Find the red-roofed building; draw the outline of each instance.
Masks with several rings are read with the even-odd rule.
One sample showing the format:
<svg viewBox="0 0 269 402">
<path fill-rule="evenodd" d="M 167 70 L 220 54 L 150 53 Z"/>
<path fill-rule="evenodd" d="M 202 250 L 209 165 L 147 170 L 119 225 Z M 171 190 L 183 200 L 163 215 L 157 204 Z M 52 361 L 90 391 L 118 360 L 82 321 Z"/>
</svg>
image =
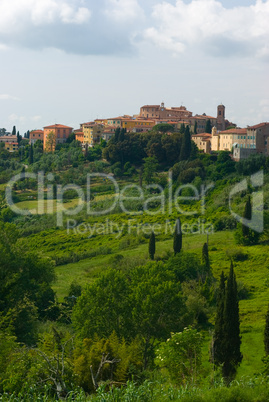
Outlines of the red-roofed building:
<svg viewBox="0 0 269 402">
<path fill-rule="evenodd" d="M 188 111 L 185 106 L 175 107 L 171 107 L 169 108 L 165 107 L 164 103 L 161 103 L 161 105 L 145 105 L 140 108 L 140 117 L 141 117 L 149 119 L 154 119 L 167 120 L 165 119 L 176 121 L 182 120 L 188 118 L 192 117 L 192 112 Z"/>
<path fill-rule="evenodd" d="M 72 133 L 73 129 L 72 127 L 67 126 L 59 124 L 55 124 L 48 126 L 44 127 L 44 144 L 43 146 L 45 151 L 49 152 L 53 152 L 55 150 L 55 146 L 58 144 L 65 143 L 70 134 Z"/>
</svg>

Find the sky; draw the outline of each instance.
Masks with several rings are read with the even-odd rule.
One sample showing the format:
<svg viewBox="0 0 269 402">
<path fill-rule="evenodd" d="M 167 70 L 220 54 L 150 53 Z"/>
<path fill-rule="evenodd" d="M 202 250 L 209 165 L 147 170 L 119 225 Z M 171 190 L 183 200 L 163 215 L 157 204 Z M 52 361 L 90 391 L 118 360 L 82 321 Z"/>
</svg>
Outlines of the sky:
<svg viewBox="0 0 269 402">
<path fill-rule="evenodd" d="M 0 128 L 4 127 L 10 132 L 14 124 L 20 133 L 57 123 L 79 128 L 79 124 L 99 118 L 110 118 L 125 114 L 138 114 L 141 105 L 165 103 L 167 107 L 183 105 L 195 115 L 205 113 L 212 116 L 217 116 L 217 105 L 224 104 L 226 108 L 226 118 L 241 127 L 269 120 L 269 0 L 62 0 L 0 0 Z"/>
</svg>

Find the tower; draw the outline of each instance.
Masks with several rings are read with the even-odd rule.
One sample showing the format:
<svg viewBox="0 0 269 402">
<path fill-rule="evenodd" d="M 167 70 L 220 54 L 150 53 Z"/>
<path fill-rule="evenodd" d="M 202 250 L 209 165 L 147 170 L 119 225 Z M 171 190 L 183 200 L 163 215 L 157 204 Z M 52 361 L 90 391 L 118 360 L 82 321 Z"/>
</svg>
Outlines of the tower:
<svg viewBox="0 0 269 402">
<path fill-rule="evenodd" d="M 217 110 L 217 130 L 223 131 L 224 129 L 225 131 L 225 106 L 221 104 L 222 105 L 218 105 Z"/>
</svg>

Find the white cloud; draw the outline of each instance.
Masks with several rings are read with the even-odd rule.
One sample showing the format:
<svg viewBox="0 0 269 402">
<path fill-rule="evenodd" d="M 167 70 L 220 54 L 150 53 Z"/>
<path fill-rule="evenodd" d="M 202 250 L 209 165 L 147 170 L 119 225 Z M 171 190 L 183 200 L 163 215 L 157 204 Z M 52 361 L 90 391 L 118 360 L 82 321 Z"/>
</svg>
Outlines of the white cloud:
<svg viewBox="0 0 269 402">
<path fill-rule="evenodd" d="M 159 47 L 177 52 L 183 52 L 186 48 L 191 47 L 201 48 L 210 53 L 217 55 L 250 54 L 264 57 L 269 55 L 268 39 L 269 37 L 269 0 L 263 1 L 257 0 L 255 5 L 244 7 L 237 7 L 226 9 L 218 0 L 193 0 L 187 4 L 181 0 L 177 0 L 175 5 L 165 2 L 155 5 L 152 16 L 154 20 L 153 26 L 145 30 L 145 38 Z"/>
<path fill-rule="evenodd" d="M 0 94 L 0 100 L 18 100 L 20 99 L 11 95 L 5 94 Z"/>
<path fill-rule="evenodd" d="M 89 9 L 85 7 L 75 7 L 64 0 L 2 0 L 0 4 L 0 32 L 6 33 L 7 36 L 11 32 L 19 32 L 25 29 L 29 29 L 28 24 L 36 26 L 37 25 L 46 25 L 54 23 L 73 24 L 82 24 L 88 21 L 91 15 L 91 13 Z M 77 0 L 76 3 L 80 3 Z"/>
<path fill-rule="evenodd" d="M 107 0 L 106 3 L 106 8 L 104 12 L 105 12 L 106 16 L 113 20 L 118 21 L 126 22 L 127 24 L 131 21 L 139 17 L 141 17 L 140 18 L 144 16 L 144 12 L 142 8 L 138 4 L 137 0 Z"/>
<path fill-rule="evenodd" d="M 139 18 L 143 15 L 143 11 L 136 0 L 81 0 L 0 0 L 0 43 L 9 47 L 23 47 L 37 49 L 55 48 L 69 53 L 86 54 L 131 54 L 134 49 L 132 42 L 134 31 L 140 23 Z"/>
</svg>

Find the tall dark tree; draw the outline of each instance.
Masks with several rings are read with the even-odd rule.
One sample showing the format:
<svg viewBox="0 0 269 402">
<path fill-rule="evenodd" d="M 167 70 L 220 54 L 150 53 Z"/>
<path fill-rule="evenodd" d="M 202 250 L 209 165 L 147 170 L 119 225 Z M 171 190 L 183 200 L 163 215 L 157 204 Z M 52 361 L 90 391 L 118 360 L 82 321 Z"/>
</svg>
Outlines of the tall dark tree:
<svg viewBox="0 0 269 402">
<path fill-rule="evenodd" d="M 188 124 L 185 129 L 185 130 L 184 134 L 180 151 L 180 158 L 179 156 L 180 161 L 184 160 L 188 160 L 190 156 L 191 152 L 191 138 Z"/>
<path fill-rule="evenodd" d="M 13 136 L 16 136 L 17 135 L 16 126 L 13 126 L 12 133 Z"/>
<path fill-rule="evenodd" d="M 231 265 L 226 287 L 225 286 L 225 279 L 222 271 L 217 302 L 217 310 L 212 352 L 213 361 L 216 366 L 222 366 L 222 375 L 227 385 L 235 376 L 237 368 L 242 360 L 242 355 L 240 350 L 241 340 L 240 331 L 239 308 L 237 289 L 237 285 L 232 262 Z"/>
<path fill-rule="evenodd" d="M 195 121 L 194 128 L 194 134 L 197 134 L 197 121 Z"/>
<path fill-rule="evenodd" d="M 222 370 L 222 374 L 226 382 L 229 383 L 235 376 L 237 368 L 240 364 L 242 360 L 242 355 L 240 350 L 241 342 L 240 330 L 239 307 L 236 278 L 234 273 L 233 266 L 232 262 L 231 264 L 229 275 L 227 281 L 227 285 L 225 294 L 224 315 L 224 329 L 223 350 L 224 356 Z"/>
<path fill-rule="evenodd" d="M 117 127 L 115 131 L 114 137 L 114 141 L 116 144 L 119 140 L 120 132 L 121 131 L 119 127 Z"/>
<path fill-rule="evenodd" d="M 125 137 L 126 129 L 124 128 L 123 127 L 120 131 L 119 137 L 119 141 L 121 142 L 124 141 Z"/>
<path fill-rule="evenodd" d="M 266 356 L 269 356 L 269 305 L 268 308 L 266 316 L 266 320 L 264 334 L 264 342 L 265 352 Z"/>
<path fill-rule="evenodd" d="M 22 136 L 20 134 L 18 130 L 17 135 L 17 141 L 19 145 L 20 143 L 21 139 L 22 141 Z"/>
<path fill-rule="evenodd" d="M 208 244 L 206 243 L 204 243 L 202 250 L 202 263 L 205 267 L 208 272 L 210 269 L 210 265 L 208 249 Z"/>
<path fill-rule="evenodd" d="M 212 129 L 212 125 L 210 120 L 209 118 L 206 122 L 205 131 L 207 133 L 211 133 Z"/>
<path fill-rule="evenodd" d="M 33 146 L 31 143 L 29 151 L 29 164 L 33 164 L 34 160 L 33 151 Z"/>
<path fill-rule="evenodd" d="M 156 250 L 155 243 L 155 235 L 153 231 L 150 236 L 149 243 L 149 255 L 152 260 L 154 260 L 155 250 Z"/>
<path fill-rule="evenodd" d="M 221 365 L 224 361 L 224 316 L 225 294 L 225 278 L 223 270 L 220 279 L 220 283 L 217 295 L 217 307 L 215 323 L 213 342 L 212 352 L 212 359 L 215 366 Z"/>
<path fill-rule="evenodd" d="M 174 234 L 173 243 L 173 247 L 174 253 L 175 255 L 181 251 L 182 247 L 182 239 L 181 222 L 179 217 L 176 221 L 175 229 Z"/>
</svg>

